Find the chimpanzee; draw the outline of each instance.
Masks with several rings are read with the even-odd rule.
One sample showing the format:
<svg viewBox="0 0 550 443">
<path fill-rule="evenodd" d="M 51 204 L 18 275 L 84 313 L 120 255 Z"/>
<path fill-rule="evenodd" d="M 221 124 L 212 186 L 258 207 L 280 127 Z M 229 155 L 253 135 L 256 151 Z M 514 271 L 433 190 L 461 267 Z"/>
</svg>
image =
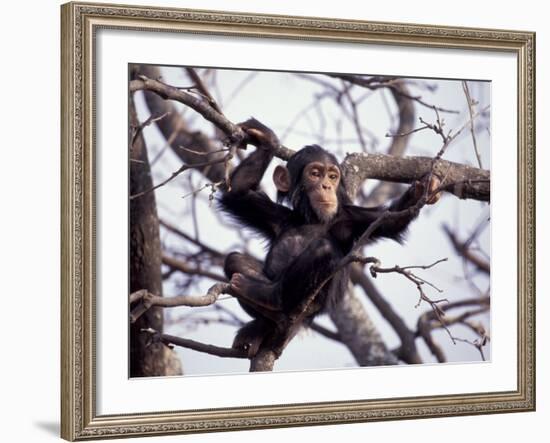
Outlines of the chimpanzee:
<svg viewBox="0 0 550 443">
<path fill-rule="evenodd" d="M 276 166 L 272 179 L 278 191 L 277 202 L 273 202 L 258 186 L 273 156 L 273 146 L 279 146 L 278 138 L 269 128 L 252 118 L 240 125 L 256 148 L 230 175 L 230 186 L 225 189 L 220 200 L 222 208 L 236 219 L 241 225 L 254 229 L 270 243 L 264 264 L 245 254 L 234 252 L 227 256 L 224 267 L 225 274 L 230 279 L 231 291 L 239 295 L 239 303 L 254 319 L 239 330 L 232 347 L 246 349 L 250 358 L 256 354 L 263 341 L 274 329 L 274 323 L 253 306 L 260 306 L 265 313 L 270 311 L 288 313 L 317 289 L 324 280 L 333 273 L 338 263 L 351 249 L 354 243 L 385 210 L 399 211 L 416 204 L 427 186 L 433 192 L 439 185 L 439 180 L 434 175 L 414 184 L 397 200 L 388 207 L 365 208 L 353 205 L 346 193 L 339 164 L 334 155 L 317 145 L 306 146 L 292 156 L 285 166 Z M 345 268 L 340 270 L 325 284 L 308 309 L 305 324 L 309 322 L 328 305 L 336 303 L 346 290 L 349 278 L 349 270 Z M 397 219 L 384 221 L 371 235 L 371 239 L 385 237 L 399 241 L 415 214 L 407 214 Z M 429 199 L 430 205 L 439 199 L 437 194 Z M 283 206 L 286 201 L 290 207 Z"/>
</svg>

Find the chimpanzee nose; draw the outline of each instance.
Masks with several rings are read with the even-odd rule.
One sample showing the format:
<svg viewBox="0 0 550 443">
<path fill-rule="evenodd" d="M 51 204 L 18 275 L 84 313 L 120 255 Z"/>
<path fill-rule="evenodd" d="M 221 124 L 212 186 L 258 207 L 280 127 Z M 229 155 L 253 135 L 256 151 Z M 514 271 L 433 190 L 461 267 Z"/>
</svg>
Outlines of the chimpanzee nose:
<svg viewBox="0 0 550 443">
<path fill-rule="evenodd" d="M 330 189 L 330 184 L 323 183 L 322 186 L 324 190 L 326 190 Z"/>
</svg>

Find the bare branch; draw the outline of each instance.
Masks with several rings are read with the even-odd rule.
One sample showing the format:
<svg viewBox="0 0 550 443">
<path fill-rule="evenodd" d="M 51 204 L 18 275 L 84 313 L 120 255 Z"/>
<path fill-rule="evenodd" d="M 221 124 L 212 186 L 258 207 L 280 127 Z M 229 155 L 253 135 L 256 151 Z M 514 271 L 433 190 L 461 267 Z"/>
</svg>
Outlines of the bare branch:
<svg viewBox="0 0 550 443">
<path fill-rule="evenodd" d="M 129 199 L 132 200 L 143 196 L 165 185 L 172 180 L 182 173 L 189 169 L 201 168 L 217 164 L 226 162 L 226 158 L 225 157 L 213 160 L 205 162 L 200 163 L 188 164 L 184 164 L 169 177 L 156 185 L 148 189 L 136 194 L 130 196 Z"/>
<path fill-rule="evenodd" d="M 239 142 L 245 139 L 246 135 L 239 126 L 232 123 L 222 114 L 216 110 L 208 103 L 184 91 L 172 86 L 159 81 L 151 79 L 141 74 L 138 79 L 130 81 L 130 92 L 135 92 L 139 90 L 146 90 L 154 92 L 163 98 L 180 102 L 190 107 L 199 113 L 206 119 L 222 130 L 225 134 L 233 140 Z"/>
<path fill-rule="evenodd" d="M 174 345 L 213 355 L 218 357 L 229 358 L 242 358 L 240 359 L 248 358 L 246 351 L 238 349 L 221 347 L 203 343 L 192 340 L 166 334 L 162 334 L 153 329 L 149 328 L 147 329 L 142 329 L 143 334 L 144 333 L 150 334 L 153 341 L 161 342 L 168 346 Z"/>
<path fill-rule="evenodd" d="M 363 133 L 363 129 L 361 125 L 358 107 L 356 101 L 352 97 L 349 91 L 349 88 L 345 88 L 343 92 L 343 96 L 347 98 L 347 100 L 351 107 L 351 112 L 350 119 L 355 129 L 356 135 L 357 133 L 357 138 L 361 146 L 363 152 L 368 152 L 367 143 L 364 137 Z"/>
<path fill-rule="evenodd" d="M 208 156 L 214 154 L 230 151 L 229 150 L 228 148 L 223 148 L 218 150 L 206 152 L 203 152 L 195 150 L 181 146 L 179 146 L 179 149 L 183 150 L 190 153 L 200 156 Z"/>
<path fill-rule="evenodd" d="M 471 317 L 488 311 L 490 304 L 490 298 L 488 297 L 466 299 L 451 303 L 441 307 L 444 315 L 453 309 L 462 308 L 470 306 L 479 306 L 479 308 L 454 317 L 445 316 L 445 321 L 433 311 L 429 311 L 420 316 L 417 323 L 417 335 L 422 337 L 430 350 L 439 362 L 445 362 L 446 358 L 441 347 L 434 342 L 431 333 L 433 329 L 442 328 L 448 333 L 453 343 L 460 342 L 465 342 L 474 346 L 481 354 L 483 360 L 485 360 L 482 347 L 486 345 L 489 338 L 484 327 L 477 327 L 467 320 Z M 480 339 L 474 342 L 454 336 L 448 328 L 456 324 L 462 324 L 467 326 L 479 335 Z"/>
<path fill-rule="evenodd" d="M 367 178 L 403 183 L 411 183 L 425 175 L 432 167 L 433 159 L 422 157 L 400 158 L 378 154 L 349 154 L 341 165 L 346 173 L 346 181 L 354 190 Z M 144 89 L 154 92 L 163 98 L 177 101 L 191 107 L 217 126 L 236 144 L 245 142 L 247 138 L 246 134 L 239 126 L 232 123 L 224 116 L 212 108 L 208 103 L 180 90 L 156 80 L 141 76 L 139 80 L 131 80 L 130 85 L 130 91 Z M 445 190 L 454 194 L 461 198 L 472 198 L 484 201 L 489 201 L 490 191 L 489 181 L 490 177 L 487 171 L 455 163 L 438 160 L 434 172 L 441 176 L 445 176 L 444 172 L 448 172 Z M 275 149 L 275 156 L 287 161 L 295 151 L 281 145 Z M 455 138 L 464 128 L 460 128 L 451 139 Z M 439 157 L 443 154 L 440 150 Z"/>
<path fill-rule="evenodd" d="M 358 264 L 351 265 L 351 279 L 354 284 L 359 285 L 384 318 L 390 324 L 397 334 L 401 341 L 401 345 L 398 352 L 399 358 L 409 364 L 422 363 L 421 359 L 415 344 L 415 336 L 414 332 L 410 330 L 402 318 L 397 313 L 376 287 L 370 278 L 366 275 Z"/>
<path fill-rule="evenodd" d="M 406 98 L 415 101 L 421 105 L 432 109 L 436 109 L 441 112 L 452 113 L 456 114 L 459 111 L 437 107 L 423 101 L 421 96 L 414 96 L 403 90 L 396 88 L 395 83 L 399 79 L 387 77 L 365 77 L 357 75 L 347 74 L 328 74 L 330 77 L 342 79 L 356 85 L 372 90 L 383 88 L 388 88 Z"/>
<path fill-rule="evenodd" d="M 129 299 L 130 303 L 135 303 L 139 301 L 138 305 L 132 309 L 130 316 L 131 323 L 133 323 L 149 309 L 153 306 L 167 307 L 186 306 L 196 307 L 201 306 L 207 306 L 215 303 L 221 294 L 229 291 L 229 283 L 217 283 L 210 288 L 206 295 L 194 296 L 183 295 L 172 297 L 163 297 L 153 294 L 146 290 L 140 290 L 130 294 Z"/>
<path fill-rule="evenodd" d="M 445 177 L 443 185 L 446 191 L 451 193 L 462 199 L 467 198 L 483 201 L 490 201 L 490 172 L 488 171 L 462 164 L 439 159 L 434 166 L 434 159 L 430 157 L 398 157 L 381 154 L 349 153 L 341 166 L 345 172 L 346 188 L 350 193 L 359 188 L 363 181 L 370 178 L 380 180 L 402 183 L 412 183 L 419 180 L 432 171 L 439 177 Z"/>
<path fill-rule="evenodd" d="M 224 260 L 225 254 L 208 246 L 203 243 L 198 241 L 186 233 L 176 227 L 161 219 L 159 219 L 160 225 L 169 231 L 173 233 L 194 244 L 199 247 L 203 250 L 217 259 Z"/>
<path fill-rule="evenodd" d="M 134 128 L 134 133 L 132 137 L 131 146 L 133 146 L 135 142 L 137 137 L 141 134 L 144 128 L 155 122 L 159 121 L 168 115 L 169 115 L 169 112 L 166 112 L 158 116 L 152 115 L 144 122 L 138 125 L 138 127 Z"/>
<path fill-rule="evenodd" d="M 206 119 L 211 122 L 222 131 L 235 145 L 239 145 L 248 139 L 247 134 L 237 125 L 229 121 L 224 115 L 217 111 L 208 103 L 190 94 L 159 81 L 151 79 L 145 76 L 139 76 L 139 80 L 130 80 L 130 92 L 134 92 L 140 90 L 146 90 L 154 92 L 162 98 L 177 101 L 190 107 L 199 113 Z M 281 145 L 275 151 L 275 155 L 280 158 L 287 160 L 295 152 Z"/>
<path fill-rule="evenodd" d="M 329 329 L 323 326 L 316 322 L 312 322 L 309 326 L 310 329 L 329 339 L 336 341 L 341 343 L 341 339 L 340 334 Z"/>
<path fill-rule="evenodd" d="M 212 96 L 209 92 L 204 83 L 200 77 L 197 73 L 195 69 L 188 67 L 186 69 L 187 73 L 194 83 L 197 89 L 206 99 L 211 107 L 215 109 L 220 115 L 222 112 L 219 106 Z"/>
<path fill-rule="evenodd" d="M 436 159 L 439 159 L 450 144 L 453 141 L 460 135 L 465 128 L 472 124 L 475 119 L 476 118 L 483 113 L 487 112 L 490 108 L 490 105 L 487 105 L 486 107 L 472 115 L 469 120 L 468 120 L 457 130 L 451 135 L 451 130 L 448 135 L 448 139 L 446 143 L 436 157 Z"/>
<path fill-rule="evenodd" d="M 470 118 L 470 130 L 473 142 L 474 151 L 478 162 L 479 167 L 482 168 L 481 156 L 480 155 L 477 144 L 477 140 L 475 135 L 474 124 L 474 107 L 476 103 L 471 97 L 467 81 L 462 81 L 463 88 L 467 101 Z"/>
<path fill-rule="evenodd" d="M 490 274 L 490 263 L 489 263 L 473 253 L 468 246 L 468 242 L 461 242 L 457 237 L 451 230 L 447 225 L 443 225 L 443 229 L 449 238 L 456 252 L 460 255 L 466 260 L 471 263 L 480 271 L 488 275 Z"/>
<path fill-rule="evenodd" d="M 222 282 L 226 282 L 227 280 L 224 276 L 205 270 L 199 268 L 195 268 L 182 261 L 164 254 L 162 256 L 162 263 L 174 269 L 189 275 L 200 275 L 209 278 L 213 280 Z"/>
<path fill-rule="evenodd" d="M 176 155 L 186 164 L 190 164 L 204 161 L 204 157 L 189 152 L 178 148 L 180 146 L 190 147 L 194 150 L 205 152 L 209 152 L 219 150 L 220 146 L 220 142 L 214 140 L 206 134 L 191 127 L 189 123 L 190 119 L 184 119 L 185 112 L 192 109 L 187 106 L 181 111 L 176 107 L 172 101 L 164 99 L 156 93 L 144 90 L 144 98 L 148 108 L 153 115 L 159 115 L 166 112 L 170 112 L 169 116 L 155 123 L 166 141 L 166 146 L 158 153 L 166 152 L 166 148 L 170 147 Z M 223 177 L 224 173 L 223 168 L 223 164 L 217 164 L 200 169 L 200 172 L 206 176 L 211 182 L 219 182 Z M 161 78 L 161 72 L 159 68 L 151 65 L 142 65 L 137 68 L 137 71 L 133 78 L 136 78 L 137 72 L 143 73 L 149 78 Z"/>
<path fill-rule="evenodd" d="M 442 317 L 444 314 L 438 303 L 449 302 L 445 299 L 433 300 L 427 296 L 423 290 L 422 285 L 427 284 L 439 292 L 443 292 L 442 291 L 426 280 L 416 275 L 409 270 L 412 269 L 429 269 L 438 264 L 447 260 L 447 258 L 437 260 L 437 261 L 429 265 L 424 266 L 420 265 L 401 267 L 397 265 L 391 268 L 382 268 L 378 265 L 374 265 L 370 267 L 370 272 L 374 279 L 376 278 L 378 273 L 398 273 L 404 276 L 415 284 L 419 292 L 420 296 L 418 303 L 415 307 L 418 307 L 423 300 L 428 303 L 441 321 L 443 323 Z"/>
<path fill-rule="evenodd" d="M 397 93 L 402 91 L 408 94 L 408 89 L 404 80 L 394 82 L 395 87 L 390 90 L 392 96 L 398 109 L 398 125 L 396 132 L 403 135 L 399 137 L 394 137 L 385 153 L 394 156 L 402 157 L 405 153 L 409 143 L 411 131 L 413 130 L 415 119 L 415 109 L 414 102 Z M 397 196 L 400 190 L 400 186 L 398 186 L 394 183 L 386 181 L 381 181 L 371 192 L 364 202 L 365 205 L 378 206 Z M 385 93 L 380 95 L 385 98 Z"/>
</svg>

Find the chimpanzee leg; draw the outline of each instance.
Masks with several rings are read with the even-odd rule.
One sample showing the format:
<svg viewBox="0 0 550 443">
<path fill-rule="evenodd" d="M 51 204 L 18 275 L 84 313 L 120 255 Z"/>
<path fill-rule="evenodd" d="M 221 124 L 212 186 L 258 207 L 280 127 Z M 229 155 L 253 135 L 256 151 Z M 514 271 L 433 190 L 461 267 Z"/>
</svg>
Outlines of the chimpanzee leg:
<svg viewBox="0 0 550 443">
<path fill-rule="evenodd" d="M 281 302 L 280 298 L 275 297 L 274 289 L 275 285 L 267 278 L 263 272 L 261 262 L 247 255 L 238 253 L 232 253 L 227 256 L 224 266 L 224 270 L 227 276 L 230 280 L 232 290 L 239 296 L 239 301 L 250 301 L 250 307 L 259 306 L 269 310 L 280 310 L 281 306 Z M 253 314 L 241 303 L 247 312 L 257 318 L 257 315 Z"/>
<path fill-rule="evenodd" d="M 226 277 L 230 279 L 234 273 L 239 273 L 257 280 L 262 280 L 266 282 L 270 282 L 263 272 L 263 266 L 262 262 L 254 258 L 249 255 L 236 252 L 228 254 L 224 263 L 224 270 Z"/>
<path fill-rule="evenodd" d="M 257 266 L 261 265 L 251 257 L 236 253 L 231 254 L 227 257 L 225 267 L 226 275 L 231 278 L 232 287 L 243 300 L 250 300 L 251 305 L 261 306 L 265 309 L 288 312 L 316 290 L 323 281 L 334 272 L 341 256 L 334 244 L 328 238 L 320 238 L 311 242 L 305 250 L 292 261 L 277 281 L 271 282 Z M 250 313 L 246 306 L 241 303 L 246 310 Z M 256 319 L 258 315 L 252 314 Z"/>
<path fill-rule="evenodd" d="M 239 298 L 239 303 L 246 312 L 255 319 L 242 326 L 236 334 L 232 347 L 246 350 L 250 359 L 257 353 L 262 342 L 273 330 L 273 324 L 253 308 L 254 304 L 257 306 L 255 295 L 261 293 L 265 286 L 271 286 L 271 281 L 263 274 L 263 266 L 261 262 L 248 255 L 235 252 L 227 255 L 224 265 L 224 271 L 227 277 L 231 279 L 232 287 L 237 281 L 242 280 L 241 286 L 237 288 L 240 296 L 240 291 L 246 291 L 248 298 L 252 299 L 252 304 L 247 304 L 245 300 Z M 260 291 L 255 290 L 248 282 L 252 282 L 259 285 Z"/>
</svg>

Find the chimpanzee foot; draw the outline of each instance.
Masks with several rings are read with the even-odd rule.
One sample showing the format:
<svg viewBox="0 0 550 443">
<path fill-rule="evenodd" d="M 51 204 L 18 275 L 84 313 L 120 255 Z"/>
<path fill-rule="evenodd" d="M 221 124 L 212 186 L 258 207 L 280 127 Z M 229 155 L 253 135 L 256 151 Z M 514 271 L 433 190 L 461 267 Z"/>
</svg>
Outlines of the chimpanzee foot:
<svg viewBox="0 0 550 443">
<path fill-rule="evenodd" d="M 235 273 L 231 276 L 230 285 L 232 291 L 241 296 L 246 297 L 247 290 L 249 289 L 249 285 L 247 285 L 247 277 L 240 273 Z"/>
<path fill-rule="evenodd" d="M 249 336 L 242 334 L 236 336 L 232 345 L 233 348 L 243 350 L 247 353 L 247 357 L 251 359 L 258 353 L 259 349 L 264 337 L 262 336 Z"/>
</svg>

